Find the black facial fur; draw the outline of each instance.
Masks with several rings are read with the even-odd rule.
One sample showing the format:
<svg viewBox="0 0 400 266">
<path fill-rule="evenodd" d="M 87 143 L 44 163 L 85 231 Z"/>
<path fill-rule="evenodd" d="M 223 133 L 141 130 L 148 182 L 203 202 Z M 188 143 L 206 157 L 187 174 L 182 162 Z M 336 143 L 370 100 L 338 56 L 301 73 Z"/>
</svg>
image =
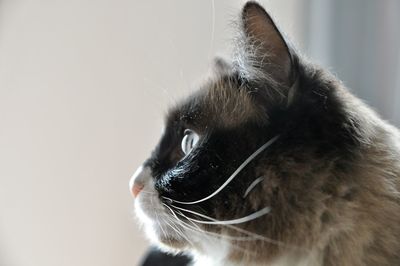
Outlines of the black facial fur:
<svg viewBox="0 0 400 266">
<path fill-rule="evenodd" d="M 235 180 L 211 200 L 200 204 L 195 208 L 203 210 L 209 216 L 229 219 L 233 208 L 238 207 L 228 203 L 237 202 L 256 175 L 254 166 L 262 160 L 274 167 L 279 168 L 274 159 L 275 156 L 289 156 L 296 160 L 300 160 L 304 150 L 308 154 L 312 148 L 315 156 L 328 159 L 348 154 L 348 158 L 352 157 L 351 151 L 357 143 L 354 124 L 349 125 L 345 119 L 346 115 L 342 105 L 335 95 L 332 82 L 325 79 L 316 71 L 298 64 L 295 68 L 300 70 L 297 74 L 298 81 L 295 95 L 292 105 L 287 107 L 281 102 L 263 109 L 268 110 L 268 123 L 264 125 L 245 121 L 236 127 L 230 128 L 225 128 L 213 123 L 215 117 L 203 117 L 208 112 L 202 104 L 201 96 L 195 97 L 184 103 L 171 112 L 167 120 L 167 125 L 165 133 L 158 147 L 148 162 L 151 167 L 156 180 L 156 187 L 162 200 L 166 197 L 181 201 L 194 201 L 209 195 L 224 183 L 227 179 L 247 157 L 267 141 L 276 135 L 280 135 L 280 139 L 251 164 L 244 169 Z M 183 133 L 186 128 L 194 129 L 201 134 L 201 140 L 191 154 L 184 158 L 184 154 L 180 150 L 180 142 L 183 137 Z M 258 93 L 270 88 L 270 84 L 250 83 L 260 89 L 253 91 L 250 87 L 243 88 L 239 82 L 235 83 L 237 87 L 228 88 L 234 90 L 248 89 L 251 93 L 253 104 L 265 106 L 269 101 L 259 101 L 266 96 Z M 250 212 L 255 211 L 254 206 L 250 208 L 244 204 L 243 208 Z M 183 169 L 174 175 L 174 169 Z M 237 80 L 235 75 L 230 80 Z"/>
</svg>

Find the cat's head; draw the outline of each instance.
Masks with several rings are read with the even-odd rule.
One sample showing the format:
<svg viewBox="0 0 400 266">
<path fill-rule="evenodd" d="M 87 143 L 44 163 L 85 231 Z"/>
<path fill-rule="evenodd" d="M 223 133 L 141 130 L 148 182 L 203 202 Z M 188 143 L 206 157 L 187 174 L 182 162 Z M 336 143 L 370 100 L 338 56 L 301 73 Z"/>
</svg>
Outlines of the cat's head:
<svg viewBox="0 0 400 266">
<path fill-rule="evenodd" d="M 158 145 L 150 156 L 131 178 L 131 189 L 135 197 L 136 210 L 148 234 L 154 241 L 171 250 L 189 250 L 217 257 L 229 257 L 232 261 L 247 258 L 254 260 L 275 256 L 283 249 L 305 247 L 316 238 L 330 220 L 323 204 L 330 192 L 329 176 L 341 151 L 357 143 L 345 126 L 343 106 L 332 88 L 335 82 L 317 69 L 302 62 L 286 42 L 269 15 L 256 3 L 250 2 L 243 7 L 239 27 L 239 37 L 235 42 L 236 52 L 231 64 L 219 58 L 214 62 L 214 76 L 194 94 L 170 110 L 166 120 L 165 130 Z M 345 163 L 341 170 L 346 171 Z"/>
</svg>

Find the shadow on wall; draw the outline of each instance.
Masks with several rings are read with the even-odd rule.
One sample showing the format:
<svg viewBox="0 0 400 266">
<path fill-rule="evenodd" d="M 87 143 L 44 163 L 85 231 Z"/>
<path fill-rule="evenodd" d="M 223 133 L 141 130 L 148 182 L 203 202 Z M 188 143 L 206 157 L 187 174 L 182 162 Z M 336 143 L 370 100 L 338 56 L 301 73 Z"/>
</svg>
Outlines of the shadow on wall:
<svg viewBox="0 0 400 266">
<path fill-rule="evenodd" d="M 400 126 L 400 32 L 398 26 L 400 22 L 400 0 L 384 0 L 380 1 L 370 0 L 307 0 L 308 24 L 307 30 L 308 50 L 307 54 L 336 73 L 353 92 L 377 109 L 384 118 Z"/>
</svg>

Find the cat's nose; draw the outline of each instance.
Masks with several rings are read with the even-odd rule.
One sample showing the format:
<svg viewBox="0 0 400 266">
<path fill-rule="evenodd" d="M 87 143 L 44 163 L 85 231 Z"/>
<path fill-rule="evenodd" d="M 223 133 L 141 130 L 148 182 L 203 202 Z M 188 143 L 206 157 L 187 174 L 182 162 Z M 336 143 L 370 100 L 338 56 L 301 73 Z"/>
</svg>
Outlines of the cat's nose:
<svg viewBox="0 0 400 266">
<path fill-rule="evenodd" d="M 137 196 L 143 188 L 145 186 L 138 184 L 134 184 L 132 188 L 131 189 L 131 193 L 134 198 L 138 197 Z"/>
<path fill-rule="evenodd" d="M 151 177 L 150 171 L 151 170 L 147 167 L 140 166 L 136 171 L 131 178 L 129 183 L 130 191 L 133 197 L 136 198 L 138 195 L 143 189 L 147 180 Z"/>
</svg>

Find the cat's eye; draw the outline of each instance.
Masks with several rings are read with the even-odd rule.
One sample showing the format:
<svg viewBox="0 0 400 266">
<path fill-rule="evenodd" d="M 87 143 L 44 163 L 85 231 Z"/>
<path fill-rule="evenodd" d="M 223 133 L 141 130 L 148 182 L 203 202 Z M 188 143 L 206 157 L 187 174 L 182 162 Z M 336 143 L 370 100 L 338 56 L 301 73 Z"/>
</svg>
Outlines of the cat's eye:
<svg viewBox="0 0 400 266">
<path fill-rule="evenodd" d="M 181 148 L 185 155 L 189 154 L 193 149 L 197 143 L 199 139 L 199 135 L 194 132 L 194 131 L 187 129 L 186 129 L 184 133 L 184 136 L 181 143 Z"/>
</svg>

